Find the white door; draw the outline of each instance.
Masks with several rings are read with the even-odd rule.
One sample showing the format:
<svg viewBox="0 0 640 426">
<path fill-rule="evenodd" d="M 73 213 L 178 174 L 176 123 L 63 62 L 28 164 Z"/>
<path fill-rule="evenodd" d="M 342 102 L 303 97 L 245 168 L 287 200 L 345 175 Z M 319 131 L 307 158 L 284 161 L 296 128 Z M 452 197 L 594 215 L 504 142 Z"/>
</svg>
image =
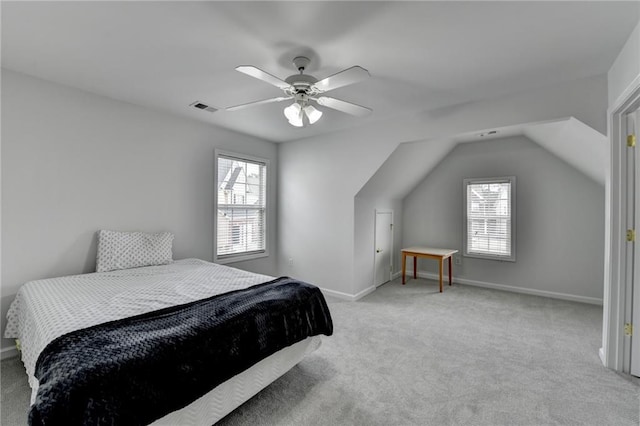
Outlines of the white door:
<svg viewBox="0 0 640 426">
<path fill-rule="evenodd" d="M 640 259 L 640 250 L 634 249 L 640 240 L 640 199 L 637 195 L 637 191 L 640 187 L 640 173 L 638 173 L 638 166 L 640 159 L 640 145 L 638 145 L 638 130 L 640 126 L 640 109 L 634 112 L 628 115 L 626 126 L 628 135 L 635 135 L 636 146 L 627 148 L 628 157 L 627 162 L 627 229 L 634 229 L 636 233 L 636 242 L 627 242 L 626 265 L 627 289 L 631 289 L 632 297 L 632 303 L 631 310 L 632 314 L 631 323 L 634 327 L 631 339 L 631 361 L 630 374 L 640 377 Z"/>
<path fill-rule="evenodd" d="M 375 220 L 375 227 L 374 250 L 375 255 L 374 266 L 374 282 L 375 286 L 379 286 L 391 280 L 392 262 L 392 254 L 393 240 L 392 235 L 393 211 L 376 211 Z"/>
</svg>

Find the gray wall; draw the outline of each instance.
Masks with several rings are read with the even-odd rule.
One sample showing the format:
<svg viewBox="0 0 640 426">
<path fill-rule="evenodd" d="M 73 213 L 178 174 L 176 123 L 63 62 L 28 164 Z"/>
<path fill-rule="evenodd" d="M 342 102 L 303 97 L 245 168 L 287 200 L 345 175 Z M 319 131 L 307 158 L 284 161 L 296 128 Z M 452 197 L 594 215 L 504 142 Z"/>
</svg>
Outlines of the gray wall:
<svg viewBox="0 0 640 426">
<path fill-rule="evenodd" d="M 516 208 L 517 215 L 516 254 L 518 260 L 514 263 L 463 257 L 462 266 L 454 266 L 454 277 L 494 284 L 601 299 L 603 294 L 604 222 L 605 190 L 602 186 L 525 137 L 513 137 L 458 145 L 404 200 L 403 246 L 423 245 L 462 249 L 463 199 L 463 178 L 516 175 L 517 179 Z M 421 259 L 418 265 L 419 270 L 437 273 L 436 263 Z"/>
<path fill-rule="evenodd" d="M 619 98 L 625 91 L 640 75 L 640 20 L 631 34 L 608 72 L 608 103 L 610 107 L 620 100 Z"/>
<path fill-rule="evenodd" d="M 277 148 L 274 144 L 186 119 L 128 104 L 9 71 L 2 70 L 2 304 L 1 316 L 3 332 L 6 311 L 19 286 L 29 280 L 95 271 L 96 231 L 102 229 L 154 231 L 168 230 L 175 234 L 174 259 L 195 257 L 211 261 L 213 246 L 213 162 L 215 147 L 265 158 L 271 160 L 268 222 L 271 232 L 269 242 L 270 257 L 229 265 L 276 276 L 276 196 Z"/>
<path fill-rule="evenodd" d="M 356 294 L 355 276 L 360 273 L 354 261 L 356 216 L 354 198 L 402 142 L 440 140 L 453 136 L 519 124 L 573 117 L 603 133 L 607 127 L 605 118 L 607 91 L 605 76 L 597 76 L 498 98 L 464 104 L 433 111 L 418 111 L 410 117 L 399 117 L 352 129 L 280 144 L 278 148 L 279 171 L 278 224 L 278 252 L 279 270 L 324 288 L 352 295 Z M 293 259 L 293 264 L 289 267 L 287 259 Z"/>
</svg>

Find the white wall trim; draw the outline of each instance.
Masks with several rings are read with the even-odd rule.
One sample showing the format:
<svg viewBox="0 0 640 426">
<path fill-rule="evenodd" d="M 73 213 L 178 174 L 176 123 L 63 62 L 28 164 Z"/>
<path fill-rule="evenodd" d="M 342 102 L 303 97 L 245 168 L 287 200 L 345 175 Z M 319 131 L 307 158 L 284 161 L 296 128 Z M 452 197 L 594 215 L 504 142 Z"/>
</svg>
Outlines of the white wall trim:
<svg viewBox="0 0 640 426">
<path fill-rule="evenodd" d="M 532 295 L 565 300 L 573 301 L 601 306 L 603 303 L 602 299 L 563 293 L 527 288 L 511 286 L 507 285 L 453 277 L 453 283 L 474 286 L 494 289 L 512 292 Z M 434 280 L 439 280 L 439 275 L 434 273 L 423 271 L 417 271 L 418 278 L 422 278 Z M 448 278 L 443 275 L 443 284 L 447 283 Z"/>
<path fill-rule="evenodd" d="M 376 290 L 376 286 L 371 286 L 367 288 L 354 295 L 329 289 L 321 288 L 319 289 L 326 295 L 336 297 L 340 299 L 351 301 L 356 301 L 371 293 Z"/>
<path fill-rule="evenodd" d="M 618 97 L 614 103 L 613 102 L 613 107 L 608 108 L 608 115 L 611 116 L 613 115 L 614 111 L 618 110 L 622 106 L 630 99 L 632 98 L 638 87 L 640 87 L 640 75 L 638 75 L 625 89 Z"/>
<path fill-rule="evenodd" d="M 3 360 L 15 357 L 19 354 L 17 349 L 15 345 L 14 346 L 8 347 L 7 347 L 0 349 L 0 360 Z"/>
<path fill-rule="evenodd" d="M 624 317 L 630 313 L 626 311 L 625 303 L 629 302 L 626 285 L 626 242 L 625 238 L 627 205 L 625 195 L 627 190 L 626 173 L 626 132 L 622 127 L 622 116 L 636 108 L 640 105 L 640 76 L 637 76 L 627 87 L 612 106 L 608 107 L 608 130 L 610 145 L 610 169 L 607 178 L 606 194 L 605 231 L 605 262 L 603 327 L 601 357 L 605 366 L 616 371 L 625 372 L 631 366 L 625 365 L 625 350 L 630 352 L 630 348 L 626 347 L 623 331 Z"/>
</svg>

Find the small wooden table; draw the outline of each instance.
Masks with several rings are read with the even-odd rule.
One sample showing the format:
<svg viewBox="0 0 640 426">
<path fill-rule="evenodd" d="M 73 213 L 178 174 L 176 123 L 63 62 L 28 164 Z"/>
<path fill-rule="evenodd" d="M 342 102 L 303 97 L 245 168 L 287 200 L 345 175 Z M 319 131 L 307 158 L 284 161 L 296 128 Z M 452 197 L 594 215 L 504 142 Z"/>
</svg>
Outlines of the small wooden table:
<svg viewBox="0 0 640 426">
<path fill-rule="evenodd" d="M 402 284 L 405 285 L 406 261 L 406 256 L 414 256 L 413 273 L 415 280 L 417 277 L 417 271 L 416 266 L 418 257 L 434 259 L 439 261 L 439 278 L 440 292 L 443 292 L 443 263 L 445 259 L 449 258 L 449 285 L 452 285 L 452 255 L 458 252 L 458 250 L 447 249 L 426 247 L 409 247 L 401 250 L 402 254 Z"/>
</svg>

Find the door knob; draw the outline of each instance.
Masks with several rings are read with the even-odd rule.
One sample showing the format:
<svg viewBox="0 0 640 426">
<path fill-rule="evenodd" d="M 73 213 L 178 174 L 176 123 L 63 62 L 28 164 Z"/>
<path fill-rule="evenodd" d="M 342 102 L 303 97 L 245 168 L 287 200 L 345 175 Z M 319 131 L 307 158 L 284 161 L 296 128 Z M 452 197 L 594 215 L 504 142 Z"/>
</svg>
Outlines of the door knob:
<svg viewBox="0 0 640 426">
<path fill-rule="evenodd" d="M 376 253 L 379 253 L 383 251 L 384 250 L 378 249 L 377 248 Z"/>
</svg>

